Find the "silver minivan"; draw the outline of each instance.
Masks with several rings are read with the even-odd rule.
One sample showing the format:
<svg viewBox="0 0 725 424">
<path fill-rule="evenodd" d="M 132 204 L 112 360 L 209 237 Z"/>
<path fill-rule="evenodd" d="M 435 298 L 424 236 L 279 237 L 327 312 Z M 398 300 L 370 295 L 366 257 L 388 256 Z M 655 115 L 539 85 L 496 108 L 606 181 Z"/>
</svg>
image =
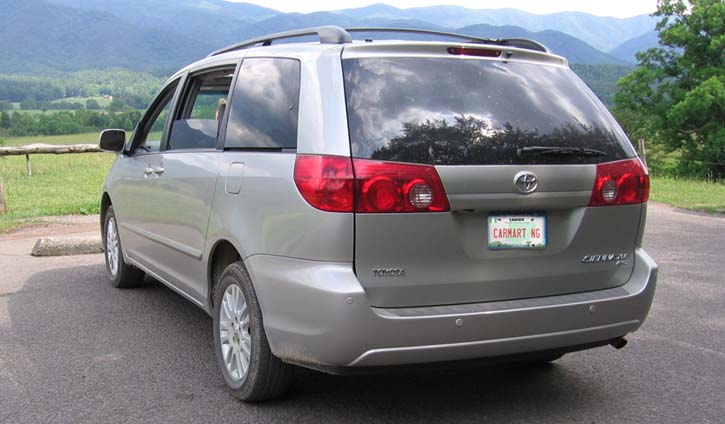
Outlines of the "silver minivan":
<svg viewBox="0 0 725 424">
<path fill-rule="evenodd" d="M 335 373 L 378 371 L 400 365 L 483 362 L 509 358 L 538 362 L 552 361 L 569 352 L 607 345 L 622 348 L 625 335 L 640 328 L 648 312 L 656 285 L 657 265 L 641 247 L 650 177 L 628 139 L 605 107 L 569 67 L 567 61 L 533 40 L 487 39 L 427 31 L 322 27 L 267 36 L 230 46 L 184 68 L 169 79 L 128 139 L 122 130 L 104 130 L 100 147 L 118 154 L 104 186 L 100 213 L 107 266 L 114 287 L 132 287 L 149 274 L 213 316 L 214 346 L 222 375 L 236 397 L 253 402 L 279 396 L 289 386 L 295 365 Z M 397 32 L 416 41 L 391 40 L 390 32 Z"/>
</svg>

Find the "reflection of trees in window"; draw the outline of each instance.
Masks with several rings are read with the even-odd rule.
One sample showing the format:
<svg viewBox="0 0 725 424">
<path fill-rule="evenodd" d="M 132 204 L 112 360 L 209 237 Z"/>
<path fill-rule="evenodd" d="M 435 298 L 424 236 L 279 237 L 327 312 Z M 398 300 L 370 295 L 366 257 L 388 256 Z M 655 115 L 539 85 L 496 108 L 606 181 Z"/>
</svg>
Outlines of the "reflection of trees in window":
<svg viewBox="0 0 725 424">
<path fill-rule="evenodd" d="M 461 115 L 455 117 L 455 122 L 451 124 L 445 119 L 430 119 L 420 123 L 412 122 L 403 123 L 402 134 L 390 140 L 386 145 L 375 150 L 371 155 L 372 159 L 417 163 L 451 165 L 460 165 L 562 163 L 595 163 L 621 159 L 625 157 L 615 135 L 596 125 L 589 126 L 579 123 L 567 123 L 548 132 L 541 132 L 537 129 L 527 130 L 514 127 L 508 122 L 501 128 L 494 128 L 483 120 L 470 116 Z M 602 151 L 607 155 L 595 157 L 567 156 L 529 156 L 522 158 L 517 156 L 517 149 L 528 146 L 585 147 Z"/>
</svg>

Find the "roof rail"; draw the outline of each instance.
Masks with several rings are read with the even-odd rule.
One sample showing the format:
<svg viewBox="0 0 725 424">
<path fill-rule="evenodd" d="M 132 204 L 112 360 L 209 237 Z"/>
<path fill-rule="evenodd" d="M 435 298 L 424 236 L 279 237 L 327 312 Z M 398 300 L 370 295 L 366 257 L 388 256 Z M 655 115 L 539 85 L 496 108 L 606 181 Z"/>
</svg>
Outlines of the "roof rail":
<svg viewBox="0 0 725 424">
<path fill-rule="evenodd" d="M 255 47 L 258 45 L 265 46 L 269 46 L 275 41 L 285 39 L 314 35 L 319 37 L 320 43 L 327 44 L 340 44 L 353 42 L 350 34 L 344 29 L 338 26 L 322 26 L 314 28 L 310 28 L 281 32 L 247 40 L 228 46 L 210 53 L 208 57 L 214 56 L 233 51 Z"/>
<path fill-rule="evenodd" d="M 476 43 L 491 44 L 515 47 L 539 51 L 547 53 L 551 53 L 550 49 L 544 45 L 536 41 L 524 38 L 503 38 L 493 39 L 467 35 L 455 33 L 429 30 L 406 28 L 374 28 L 376 27 L 366 28 L 361 27 L 359 28 L 346 28 L 347 32 L 352 33 L 368 32 L 397 33 L 404 33 L 430 35 L 434 35 L 458 39 Z"/>
<path fill-rule="evenodd" d="M 409 28 L 369 27 L 371 28 L 363 27 L 356 27 L 354 28 L 345 28 L 350 33 L 378 32 L 383 33 L 409 33 L 414 34 L 435 35 L 445 37 L 453 38 L 480 43 L 494 43 L 498 40 L 492 39 L 472 36 L 447 32 L 428 30 Z"/>
<path fill-rule="evenodd" d="M 516 47 L 548 53 L 552 53 L 545 45 L 533 40 L 522 38 L 516 38 L 492 39 L 440 31 L 405 28 L 388 28 L 374 27 L 366 28 L 362 27 L 345 29 L 338 26 L 323 26 L 319 27 L 302 29 L 277 33 L 247 40 L 216 50 L 207 56 L 210 57 L 233 51 L 255 47 L 272 45 L 274 41 L 313 35 L 318 35 L 321 44 L 343 44 L 353 42 L 350 33 L 363 33 L 367 32 L 433 35 L 443 37 L 454 38 L 468 42 Z"/>
</svg>

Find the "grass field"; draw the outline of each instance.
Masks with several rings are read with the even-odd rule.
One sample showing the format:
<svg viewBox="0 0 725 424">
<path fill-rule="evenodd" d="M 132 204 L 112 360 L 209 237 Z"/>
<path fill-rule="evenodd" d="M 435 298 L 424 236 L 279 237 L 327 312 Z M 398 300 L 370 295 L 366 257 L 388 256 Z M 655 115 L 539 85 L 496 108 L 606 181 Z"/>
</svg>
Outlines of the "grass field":
<svg viewBox="0 0 725 424">
<path fill-rule="evenodd" d="M 725 182 L 711 182 L 696 180 L 682 179 L 667 177 L 656 177 L 651 180 L 650 200 L 668 204 L 677 207 L 686 209 L 699 211 L 725 213 Z"/>
<path fill-rule="evenodd" d="M 30 178 L 25 173 L 25 158 L 21 156 L 0 158 L 0 178 L 5 186 L 7 205 L 10 211 L 5 215 L 0 215 L 0 232 L 19 226 L 37 217 L 56 215 L 97 213 L 104 179 L 115 156 L 107 153 L 92 154 L 58 155 L 33 155 L 31 159 L 33 174 Z M 677 207 L 708 212 L 725 212 L 725 183 L 719 183 L 662 177 L 652 178 L 650 199 Z M 6 139 L 6 146 L 36 143 L 64 144 L 85 143 L 95 143 L 98 139 L 98 133 L 88 133 L 76 135 L 60 136 L 19 137 Z"/>
<path fill-rule="evenodd" d="M 96 96 L 94 97 L 69 97 L 53 101 L 53 103 L 80 103 L 85 105 L 87 100 L 93 99 L 102 107 L 107 107 L 111 103 L 110 99 L 100 96 Z"/>
<path fill-rule="evenodd" d="M 100 107 L 105 108 L 111 103 L 110 99 L 100 96 L 93 97 L 71 97 L 55 100 L 51 103 L 79 103 L 85 106 L 87 100 L 92 99 L 96 100 Z M 12 107 L 11 112 L 19 112 L 35 114 L 42 113 L 50 113 L 65 110 L 63 109 L 55 109 L 51 107 L 44 110 L 40 109 L 20 109 L 20 103 L 15 102 L 10 104 Z"/>
<path fill-rule="evenodd" d="M 36 143 L 55 144 L 90 144 L 97 143 L 101 132 L 92 132 L 90 133 L 74 134 L 70 135 L 48 136 L 8 137 L 4 138 L 5 142 L 5 146 L 16 146 Z"/>
<path fill-rule="evenodd" d="M 25 170 L 25 156 L 13 156 L 0 158 L 0 179 L 5 187 L 8 213 L 0 216 L 0 232 L 16 227 L 33 218 L 42 216 L 98 213 L 101 192 L 104 179 L 114 158 L 114 154 L 102 153 L 87 154 L 55 155 L 32 155 L 31 160 L 33 175 L 28 177 Z M 98 133 L 69 136 L 45 137 L 23 137 L 6 139 L 6 145 L 20 145 L 40 142 L 58 144 L 91 143 L 97 141 Z"/>
</svg>

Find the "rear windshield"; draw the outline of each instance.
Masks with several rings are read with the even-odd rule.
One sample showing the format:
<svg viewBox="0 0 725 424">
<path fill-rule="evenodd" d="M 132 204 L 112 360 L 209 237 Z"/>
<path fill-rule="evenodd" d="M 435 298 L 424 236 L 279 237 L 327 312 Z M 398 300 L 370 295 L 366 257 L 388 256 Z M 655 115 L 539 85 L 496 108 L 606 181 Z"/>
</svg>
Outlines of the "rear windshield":
<svg viewBox="0 0 725 424">
<path fill-rule="evenodd" d="M 594 163 L 617 160 L 634 156 L 634 151 L 617 123 L 579 78 L 569 69 L 537 64 L 454 58 L 363 58 L 343 60 L 348 119 L 352 151 L 354 157 L 406 162 L 447 165 L 541 164 Z M 560 150 L 562 146 L 597 150 L 587 155 Z M 556 152 L 540 148 L 555 147 Z"/>
</svg>

